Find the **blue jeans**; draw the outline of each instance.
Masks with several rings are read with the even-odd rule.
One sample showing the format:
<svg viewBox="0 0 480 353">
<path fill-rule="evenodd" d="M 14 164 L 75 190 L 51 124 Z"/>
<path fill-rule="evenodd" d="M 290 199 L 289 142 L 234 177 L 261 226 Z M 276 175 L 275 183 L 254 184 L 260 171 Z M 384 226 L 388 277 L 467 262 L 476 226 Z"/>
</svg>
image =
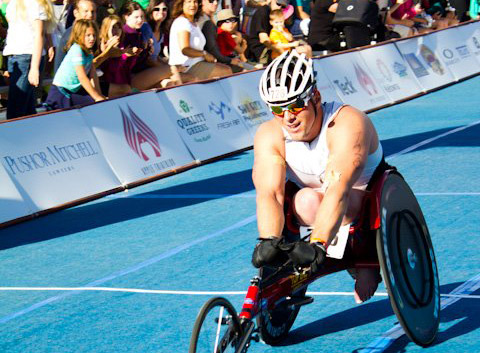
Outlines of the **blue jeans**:
<svg viewBox="0 0 480 353">
<path fill-rule="evenodd" d="M 30 84 L 28 80 L 28 75 L 31 63 L 32 55 L 28 54 L 23 54 L 21 55 L 14 55 L 8 56 L 8 71 L 10 75 L 10 80 L 9 93 L 7 107 L 7 119 L 11 119 L 36 113 L 35 104 L 35 87 Z M 43 58 L 40 67 L 40 72 L 43 66 Z"/>
</svg>

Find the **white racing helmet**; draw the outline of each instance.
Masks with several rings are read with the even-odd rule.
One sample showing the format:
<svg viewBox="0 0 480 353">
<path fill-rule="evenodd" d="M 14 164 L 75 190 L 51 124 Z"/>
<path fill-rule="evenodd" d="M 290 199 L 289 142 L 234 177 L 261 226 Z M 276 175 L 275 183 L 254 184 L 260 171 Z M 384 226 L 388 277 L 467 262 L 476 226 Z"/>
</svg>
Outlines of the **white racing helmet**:
<svg viewBox="0 0 480 353">
<path fill-rule="evenodd" d="M 263 74 L 260 81 L 259 88 L 260 96 L 265 103 L 270 106 L 284 106 L 296 101 L 299 98 L 306 98 L 314 88 L 315 83 L 312 60 L 305 57 L 305 54 L 299 54 L 295 49 L 289 52 L 285 52 L 280 56 L 275 59 L 268 65 Z"/>
</svg>

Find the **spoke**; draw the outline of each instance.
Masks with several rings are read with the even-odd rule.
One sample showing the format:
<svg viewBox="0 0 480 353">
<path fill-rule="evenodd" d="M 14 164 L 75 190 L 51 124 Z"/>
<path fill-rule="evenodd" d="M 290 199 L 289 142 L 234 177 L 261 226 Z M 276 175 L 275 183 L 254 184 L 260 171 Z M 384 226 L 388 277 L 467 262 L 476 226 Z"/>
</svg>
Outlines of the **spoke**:
<svg viewBox="0 0 480 353">
<path fill-rule="evenodd" d="M 214 349 L 214 353 L 217 353 L 218 344 L 220 335 L 221 325 L 222 325 L 223 313 L 224 308 L 222 305 L 220 308 L 220 313 L 219 315 L 217 328 L 215 344 Z"/>
</svg>

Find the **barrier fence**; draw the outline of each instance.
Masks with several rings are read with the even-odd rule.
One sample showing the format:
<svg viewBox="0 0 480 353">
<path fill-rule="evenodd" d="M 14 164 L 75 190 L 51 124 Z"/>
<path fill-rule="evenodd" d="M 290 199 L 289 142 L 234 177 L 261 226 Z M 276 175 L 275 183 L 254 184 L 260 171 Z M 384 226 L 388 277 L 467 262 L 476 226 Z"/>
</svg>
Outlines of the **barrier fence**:
<svg viewBox="0 0 480 353">
<path fill-rule="evenodd" d="M 58 111 L 0 123 L 0 228 L 46 213 L 78 204 L 182 171 L 223 156 L 251 148 L 255 132 L 259 125 L 272 117 L 259 95 L 257 86 L 263 70 L 258 70 L 203 83 L 190 84 L 159 91 L 149 91 L 97 103 L 76 109 Z M 480 73 L 480 22 L 475 21 L 424 35 L 389 42 L 314 59 L 317 84 L 324 101 L 338 100 L 368 112 L 403 101 L 473 76 Z"/>
</svg>

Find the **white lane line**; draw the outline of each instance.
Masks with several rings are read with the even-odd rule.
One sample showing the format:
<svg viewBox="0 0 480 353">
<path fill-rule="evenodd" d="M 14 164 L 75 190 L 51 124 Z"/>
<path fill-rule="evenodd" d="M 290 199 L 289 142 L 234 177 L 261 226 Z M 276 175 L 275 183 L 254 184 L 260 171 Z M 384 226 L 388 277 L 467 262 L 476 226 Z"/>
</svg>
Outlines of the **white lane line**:
<svg viewBox="0 0 480 353">
<path fill-rule="evenodd" d="M 444 137 L 466 129 L 474 126 L 480 124 L 480 120 L 474 122 L 464 126 L 459 127 L 441 134 L 428 139 L 422 141 L 416 144 L 406 148 L 402 150 L 387 157 L 390 160 L 395 158 L 401 155 L 405 154 L 434 141 Z"/>
<path fill-rule="evenodd" d="M 473 297 L 468 295 L 474 292 L 480 288 L 480 273 L 478 275 L 470 279 L 450 292 L 448 296 L 442 295 L 441 304 L 441 310 L 442 310 L 461 299 L 468 297 Z M 385 351 L 388 347 L 392 345 L 394 341 L 403 335 L 404 331 L 399 323 L 376 339 L 369 344 L 363 349 L 359 350 L 359 353 L 380 353 Z"/>
<path fill-rule="evenodd" d="M 150 294 L 186 295 L 245 295 L 247 291 L 190 291 L 168 290 L 141 289 L 135 288 L 96 287 L 0 287 L 0 291 L 94 291 L 117 292 L 131 293 Z M 354 292 L 320 292 L 316 291 L 312 292 L 308 291 L 306 295 L 315 296 L 353 296 Z M 447 294 L 441 294 L 441 297 L 464 299 L 480 299 L 480 295 L 476 295 L 454 294 L 451 293 Z M 383 292 L 378 292 L 374 294 L 374 296 L 383 297 L 387 297 L 389 293 Z"/>
<path fill-rule="evenodd" d="M 109 281 L 137 271 L 165 259 L 173 256 L 181 252 L 198 244 L 211 239 L 238 228 L 240 228 L 256 220 L 256 215 L 252 215 L 228 227 L 216 232 L 199 238 L 189 243 L 183 244 L 164 253 L 140 263 L 120 271 L 98 280 L 86 284 L 85 287 L 95 287 Z M 24 309 L 9 315 L 0 318 L 0 325 L 13 319 L 33 311 L 55 301 L 77 293 L 83 291 L 82 287 L 79 287 L 79 289 L 74 291 L 69 291 L 47 299 L 32 305 Z"/>
<path fill-rule="evenodd" d="M 247 194 L 148 194 L 126 195 L 110 195 L 106 197 L 112 199 L 122 198 L 145 199 L 208 199 L 231 198 L 255 198 L 257 194 L 253 193 Z M 480 192 L 447 192 L 443 193 L 433 192 L 419 192 L 414 195 L 421 196 L 480 196 Z"/>
</svg>

